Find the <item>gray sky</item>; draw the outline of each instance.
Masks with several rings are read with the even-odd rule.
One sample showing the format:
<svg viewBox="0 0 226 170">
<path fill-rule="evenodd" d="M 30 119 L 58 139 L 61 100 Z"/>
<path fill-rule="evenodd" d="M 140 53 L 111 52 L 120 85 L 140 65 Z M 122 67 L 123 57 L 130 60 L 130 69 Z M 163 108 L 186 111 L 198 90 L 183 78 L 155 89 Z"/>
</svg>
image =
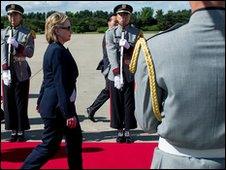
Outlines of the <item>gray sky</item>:
<svg viewBox="0 0 226 170">
<path fill-rule="evenodd" d="M 124 3 L 131 5 L 134 9 L 134 11 L 140 11 L 144 7 L 152 7 L 155 11 L 159 9 L 162 9 L 165 13 L 169 10 L 174 10 L 174 11 L 186 9 L 190 9 L 189 2 L 187 1 L 1 1 L 1 16 L 6 15 L 5 8 L 7 4 L 11 3 L 15 3 L 21 5 L 25 9 L 25 13 L 32 12 L 42 12 L 51 11 L 51 10 L 63 12 L 68 11 L 75 12 L 83 10 L 87 10 L 94 11 L 100 10 L 104 11 L 111 12 L 115 6 L 119 4 Z"/>
</svg>

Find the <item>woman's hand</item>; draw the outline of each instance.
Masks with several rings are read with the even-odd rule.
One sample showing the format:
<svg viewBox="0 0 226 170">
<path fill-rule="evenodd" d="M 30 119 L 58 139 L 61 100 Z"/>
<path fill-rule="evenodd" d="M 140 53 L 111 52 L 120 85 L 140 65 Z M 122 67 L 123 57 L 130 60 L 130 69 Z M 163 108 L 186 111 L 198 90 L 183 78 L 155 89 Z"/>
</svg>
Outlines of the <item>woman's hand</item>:
<svg viewBox="0 0 226 170">
<path fill-rule="evenodd" d="M 70 128 L 75 128 L 77 124 L 77 120 L 75 116 L 74 117 L 67 119 L 66 124 L 67 127 Z"/>
</svg>

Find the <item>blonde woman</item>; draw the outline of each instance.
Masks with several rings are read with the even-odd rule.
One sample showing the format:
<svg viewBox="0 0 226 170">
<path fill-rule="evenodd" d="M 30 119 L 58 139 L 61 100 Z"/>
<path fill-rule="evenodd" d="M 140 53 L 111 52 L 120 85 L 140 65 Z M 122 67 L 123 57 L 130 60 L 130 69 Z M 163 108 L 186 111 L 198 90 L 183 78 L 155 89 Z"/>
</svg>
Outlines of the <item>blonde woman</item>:
<svg viewBox="0 0 226 170">
<path fill-rule="evenodd" d="M 63 136 L 65 136 L 66 146 L 68 157 L 68 163 L 69 169 L 82 169 L 82 136 L 79 122 L 74 103 L 76 95 L 76 80 L 78 76 L 78 69 L 76 63 L 68 49 L 67 49 L 62 45 L 71 39 L 71 25 L 67 16 L 63 13 L 55 12 L 47 18 L 45 26 L 45 36 L 49 44 L 44 55 L 43 69 L 44 77 L 37 104 L 38 111 L 39 111 L 45 126 L 42 138 L 43 143 L 37 146 L 26 159 L 21 169 L 40 169 L 42 165 L 48 161 L 56 152 L 59 148 Z"/>
</svg>

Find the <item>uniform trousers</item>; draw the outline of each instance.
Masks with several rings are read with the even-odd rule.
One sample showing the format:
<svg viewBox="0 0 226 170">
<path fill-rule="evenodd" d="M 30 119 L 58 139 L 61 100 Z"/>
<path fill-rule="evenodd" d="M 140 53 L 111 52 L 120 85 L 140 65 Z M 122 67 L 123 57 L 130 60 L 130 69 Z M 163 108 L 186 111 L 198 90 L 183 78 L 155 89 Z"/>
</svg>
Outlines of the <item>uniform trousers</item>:
<svg viewBox="0 0 226 170">
<path fill-rule="evenodd" d="M 121 129 L 125 128 L 126 130 L 133 129 L 137 128 L 137 124 L 134 113 L 135 108 L 134 91 L 134 82 L 124 82 L 124 85 L 122 89 L 120 89 L 120 90 L 114 87 L 114 82 L 112 81 L 110 81 L 110 110 L 111 116 L 110 127 L 117 129 Z"/>
<path fill-rule="evenodd" d="M 4 112 L 1 108 L 1 121 L 4 120 Z"/>
<path fill-rule="evenodd" d="M 151 169 L 225 169 L 225 158 L 199 158 L 182 156 L 170 154 L 163 151 L 157 148 L 155 148 L 152 162 Z"/>
<path fill-rule="evenodd" d="M 78 170 L 82 169 L 82 135 L 80 125 L 78 121 L 77 124 L 76 128 L 68 128 L 66 125 L 66 120 L 62 115 L 61 111 L 57 108 L 55 112 L 57 116 L 56 118 L 42 118 L 44 125 L 44 130 L 42 138 L 42 143 L 37 146 L 28 156 L 25 160 L 23 165 L 22 165 L 21 169 L 40 169 L 42 165 L 43 165 L 52 157 L 56 154 L 57 150 L 59 150 L 60 146 L 63 136 L 65 136 L 67 158 L 69 169 L 74 170 Z M 77 114 L 76 116 L 77 120 L 78 120 Z"/>
<path fill-rule="evenodd" d="M 12 79 L 12 82 L 9 87 L 3 84 L 3 104 L 5 116 L 5 129 L 8 130 L 17 130 L 22 131 L 30 129 L 30 127 L 27 110 L 28 110 L 29 87 L 30 80 L 29 79 L 21 82 L 17 81 L 19 80 Z"/>
<path fill-rule="evenodd" d="M 105 87 L 100 93 L 90 107 L 91 108 L 91 112 L 93 113 L 93 116 L 97 110 L 110 98 L 109 85 L 109 81 L 106 77 L 105 79 L 106 83 Z"/>
</svg>

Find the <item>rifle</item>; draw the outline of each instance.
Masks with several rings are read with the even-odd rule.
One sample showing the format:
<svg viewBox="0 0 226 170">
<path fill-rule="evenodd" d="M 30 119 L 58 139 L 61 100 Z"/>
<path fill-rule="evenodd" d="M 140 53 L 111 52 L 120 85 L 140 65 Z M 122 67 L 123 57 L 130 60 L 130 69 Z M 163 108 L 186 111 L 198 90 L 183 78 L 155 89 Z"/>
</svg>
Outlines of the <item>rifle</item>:
<svg viewBox="0 0 226 170">
<path fill-rule="evenodd" d="M 124 48 L 125 47 L 121 46 L 120 57 L 120 82 L 123 87 L 123 58 Z M 121 39 L 124 39 L 125 33 L 124 28 L 122 31 Z"/>
<path fill-rule="evenodd" d="M 12 49 L 12 45 L 10 44 L 8 44 L 8 66 L 10 67 L 12 59 L 12 53 L 13 53 Z M 10 39 L 13 35 L 13 30 L 11 26 L 10 29 L 9 37 Z"/>
<path fill-rule="evenodd" d="M 11 44 L 8 44 L 8 54 L 7 63 L 8 67 L 7 65 L 8 68 L 4 68 L 7 70 L 2 70 L 2 79 L 5 85 L 10 86 L 11 80 L 11 75 L 9 67 L 10 67 L 12 60 L 13 55 L 12 52 L 12 48 Z M 10 27 L 9 38 L 13 36 L 12 27 Z"/>
</svg>

